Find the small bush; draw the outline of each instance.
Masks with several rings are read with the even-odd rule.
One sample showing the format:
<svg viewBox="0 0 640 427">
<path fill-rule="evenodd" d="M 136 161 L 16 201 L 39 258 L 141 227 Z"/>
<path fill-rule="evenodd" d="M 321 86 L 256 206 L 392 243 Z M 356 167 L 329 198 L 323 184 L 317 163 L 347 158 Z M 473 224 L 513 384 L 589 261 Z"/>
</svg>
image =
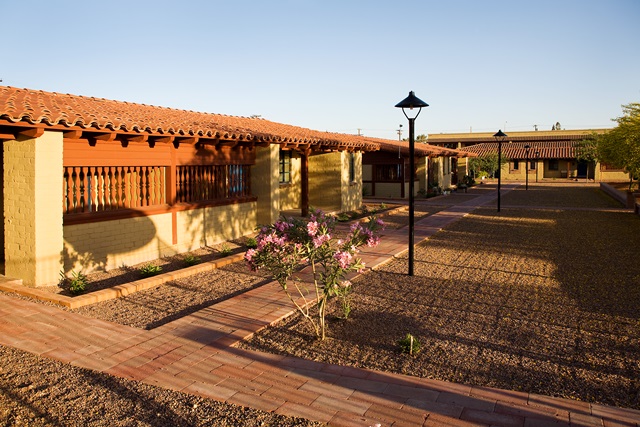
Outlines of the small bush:
<svg viewBox="0 0 640 427">
<path fill-rule="evenodd" d="M 144 277 L 149 277 L 154 276 L 161 273 L 162 269 L 162 267 L 157 265 L 149 264 L 146 265 L 140 268 L 140 274 Z"/>
<path fill-rule="evenodd" d="M 398 344 L 402 353 L 407 353 L 411 355 L 418 354 L 421 348 L 421 344 L 420 344 L 419 340 L 409 333 L 407 333 L 405 338 L 398 341 Z"/>
<path fill-rule="evenodd" d="M 257 240 L 253 237 L 249 237 L 248 239 L 247 237 L 245 244 L 248 249 L 256 249 L 258 245 L 257 242 Z"/>
<path fill-rule="evenodd" d="M 345 222 L 350 220 L 351 218 L 352 217 L 348 214 L 350 213 L 342 212 L 336 216 L 336 219 L 340 222 Z"/>
<path fill-rule="evenodd" d="M 184 261 L 187 266 L 192 266 L 200 263 L 201 261 L 202 260 L 198 257 L 191 254 L 189 254 L 184 257 Z"/>
<path fill-rule="evenodd" d="M 61 270 L 60 274 L 61 278 L 60 285 L 63 286 L 68 283 L 69 290 L 73 295 L 78 295 L 84 292 L 88 286 L 89 283 L 87 277 L 81 272 L 71 271 L 71 278 L 66 277 L 64 273 Z"/>
<path fill-rule="evenodd" d="M 222 244 L 219 250 L 220 255 L 223 256 L 227 256 L 231 255 L 232 251 L 230 247 L 225 243 L 226 244 Z"/>
</svg>

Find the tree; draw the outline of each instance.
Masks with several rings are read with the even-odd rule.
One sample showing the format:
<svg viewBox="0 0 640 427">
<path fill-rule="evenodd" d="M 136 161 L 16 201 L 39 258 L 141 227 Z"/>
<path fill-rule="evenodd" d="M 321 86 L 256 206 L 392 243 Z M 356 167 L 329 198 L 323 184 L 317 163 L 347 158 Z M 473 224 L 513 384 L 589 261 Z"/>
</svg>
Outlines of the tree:
<svg viewBox="0 0 640 427">
<path fill-rule="evenodd" d="M 637 182 L 640 178 L 640 103 L 632 103 L 622 106 L 624 115 L 615 119 L 618 124 L 615 128 L 601 135 L 597 138 L 598 156 L 601 160 L 615 167 L 623 169 L 631 175 L 629 190 L 631 190 L 634 178 Z"/>
<path fill-rule="evenodd" d="M 493 178 L 496 171 L 502 167 L 498 167 L 498 152 L 492 152 L 481 156 L 475 157 L 469 159 L 469 169 L 473 172 L 475 177 L 480 176 L 481 172 L 485 172 L 489 174 Z M 510 161 L 503 153 L 501 160 L 502 165 L 506 164 Z"/>
<path fill-rule="evenodd" d="M 595 164 L 598 160 L 598 148 L 597 137 L 594 133 L 591 137 L 584 139 L 576 144 L 575 151 L 576 160 L 581 161 L 587 162 L 587 179 L 589 175 L 589 167 L 593 164 L 595 168 Z"/>
</svg>

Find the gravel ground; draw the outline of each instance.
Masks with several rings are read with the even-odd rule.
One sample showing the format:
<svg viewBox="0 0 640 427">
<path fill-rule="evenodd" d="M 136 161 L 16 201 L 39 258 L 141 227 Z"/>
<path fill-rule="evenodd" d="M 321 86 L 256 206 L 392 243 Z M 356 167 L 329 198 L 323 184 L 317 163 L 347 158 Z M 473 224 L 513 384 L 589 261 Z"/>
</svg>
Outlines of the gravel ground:
<svg viewBox="0 0 640 427">
<path fill-rule="evenodd" d="M 584 207 L 616 208 L 621 207 L 592 186 L 530 185 L 528 192 L 521 188 L 503 197 L 501 214 L 490 208 L 481 208 L 416 248 L 416 276 L 406 277 L 407 261 L 401 257 L 354 281 L 354 309 L 348 322 L 331 316 L 326 342 L 315 341 L 298 315 L 261 332 L 242 346 L 263 351 L 300 356 L 311 359 L 452 381 L 526 391 L 640 409 L 640 251 L 640 218 L 626 213 L 578 210 Z M 54 362 L 16 350 L 0 347 L 0 425 L 17 425 L 319 425 L 310 422 L 273 415 L 169 391 Z M 237 263 L 216 271 L 78 310 L 88 315 L 142 328 L 151 328 L 224 298 L 226 294 L 259 285 L 264 278 L 248 271 L 243 263 Z M 414 357 L 400 354 L 396 342 L 409 331 L 422 342 L 422 351 Z M 440 201 L 418 201 L 417 211 L 436 212 Z M 399 228 L 406 220 L 406 212 L 386 219 Z M 527 206 L 561 206 L 561 209 L 531 209 Z"/>
<path fill-rule="evenodd" d="M 514 191 L 503 198 L 503 210 L 499 214 L 492 208 L 481 209 L 444 230 L 416 249 L 415 277 L 407 277 L 407 259 L 397 259 L 354 281 L 353 313 L 348 321 L 331 318 L 327 341 L 313 341 L 308 326 L 298 315 L 255 335 L 244 347 L 262 351 L 293 355 L 326 362 L 363 367 L 443 380 L 511 389 L 633 408 L 640 408 L 640 252 L 640 218 L 626 213 L 590 211 L 512 208 L 529 205 L 546 206 L 615 208 L 620 207 L 594 188 L 549 186 Z M 397 343 L 407 332 L 416 336 L 422 344 L 422 351 L 415 357 L 399 354 Z"/>
</svg>

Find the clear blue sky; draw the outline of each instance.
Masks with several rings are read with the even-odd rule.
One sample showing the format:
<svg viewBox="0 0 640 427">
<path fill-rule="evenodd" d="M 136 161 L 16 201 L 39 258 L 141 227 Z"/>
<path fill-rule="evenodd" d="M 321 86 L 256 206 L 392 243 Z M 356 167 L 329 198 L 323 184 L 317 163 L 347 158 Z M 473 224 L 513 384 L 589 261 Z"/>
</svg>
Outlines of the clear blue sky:
<svg viewBox="0 0 640 427">
<path fill-rule="evenodd" d="M 538 0 L 534 1 L 452 0 L 433 1 L 329 0 L 130 0 L 126 1 L 0 0 L 3 41 L 0 56 L 0 84 L 207 112 L 246 116 L 257 114 L 270 120 L 321 130 L 349 133 L 396 139 L 399 123 L 407 134 L 406 118 L 393 106 L 413 91 L 429 105 L 416 121 L 416 134 L 449 132 L 533 130 L 533 124 L 547 131 L 557 121 L 566 129 L 611 127 L 611 119 L 621 115 L 621 105 L 640 101 L 640 0 Z"/>
</svg>

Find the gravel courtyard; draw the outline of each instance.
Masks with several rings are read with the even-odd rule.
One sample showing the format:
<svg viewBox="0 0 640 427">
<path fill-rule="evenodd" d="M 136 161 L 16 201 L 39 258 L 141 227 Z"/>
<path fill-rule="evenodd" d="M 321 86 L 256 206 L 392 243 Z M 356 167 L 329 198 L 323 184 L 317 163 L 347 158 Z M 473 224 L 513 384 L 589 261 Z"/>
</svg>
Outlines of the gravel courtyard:
<svg viewBox="0 0 640 427">
<path fill-rule="evenodd" d="M 355 280 L 351 318 L 346 321 L 331 316 L 326 342 L 314 341 L 306 324 L 296 315 L 259 333 L 242 347 L 324 361 L 470 384 L 505 388 L 640 409 L 640 217 L 617 210 L 620 206 L 593 186 L 552 184 L 521 187 L 503 196 L 500 214 L 491 206 L 483 207 L 416 247 L 415 277 L 406 277 L 407 259 L 402 256 Z M 77 368 L 0 346 L 0 425 L 246 425 L 314 425 L 318 424 L 224 404 Z M 258 286 L 264 277 L 249 272 L 243 262 L 216 271 L 79 310 L 89 316 L 149 329 L 224 298 L 225 293 Z M 419 338 L 422 351 L 413 357 L 399 353 L 397 343 L 408 332 Z M 430 212 L 442 201 L 417 199 Z M 403 218 L 388 218 L 393 224 L 402 224 Z"/>
<path fill-rule="evenodd" d="M 463 383 L 511 389 L 640 409 L 640 217 L 626 213 L 583 209 L 620 207 L 595 187 L 550 185 L 519 188 L 503 197 L 501 213 L 493 207 L 482 208 L 416 247 L 415 277 L 407 277 L 407 258 L 397 259 L 354 281 L 353 313 L 347 321 L 335 318 L 329 327 L 329 338 L 324 342 L 312 341 L 308 327 L 300 317 L 295 316 L 257 335 L 244 345 L 249 348 L 340 364 L 350 365 Z M 415 358 L 399 354 L 396 342 L 410 332 L 421 341 L 422 350 Z M 554 207 L 535 210 L 529 206 Z"/>
</svg>

